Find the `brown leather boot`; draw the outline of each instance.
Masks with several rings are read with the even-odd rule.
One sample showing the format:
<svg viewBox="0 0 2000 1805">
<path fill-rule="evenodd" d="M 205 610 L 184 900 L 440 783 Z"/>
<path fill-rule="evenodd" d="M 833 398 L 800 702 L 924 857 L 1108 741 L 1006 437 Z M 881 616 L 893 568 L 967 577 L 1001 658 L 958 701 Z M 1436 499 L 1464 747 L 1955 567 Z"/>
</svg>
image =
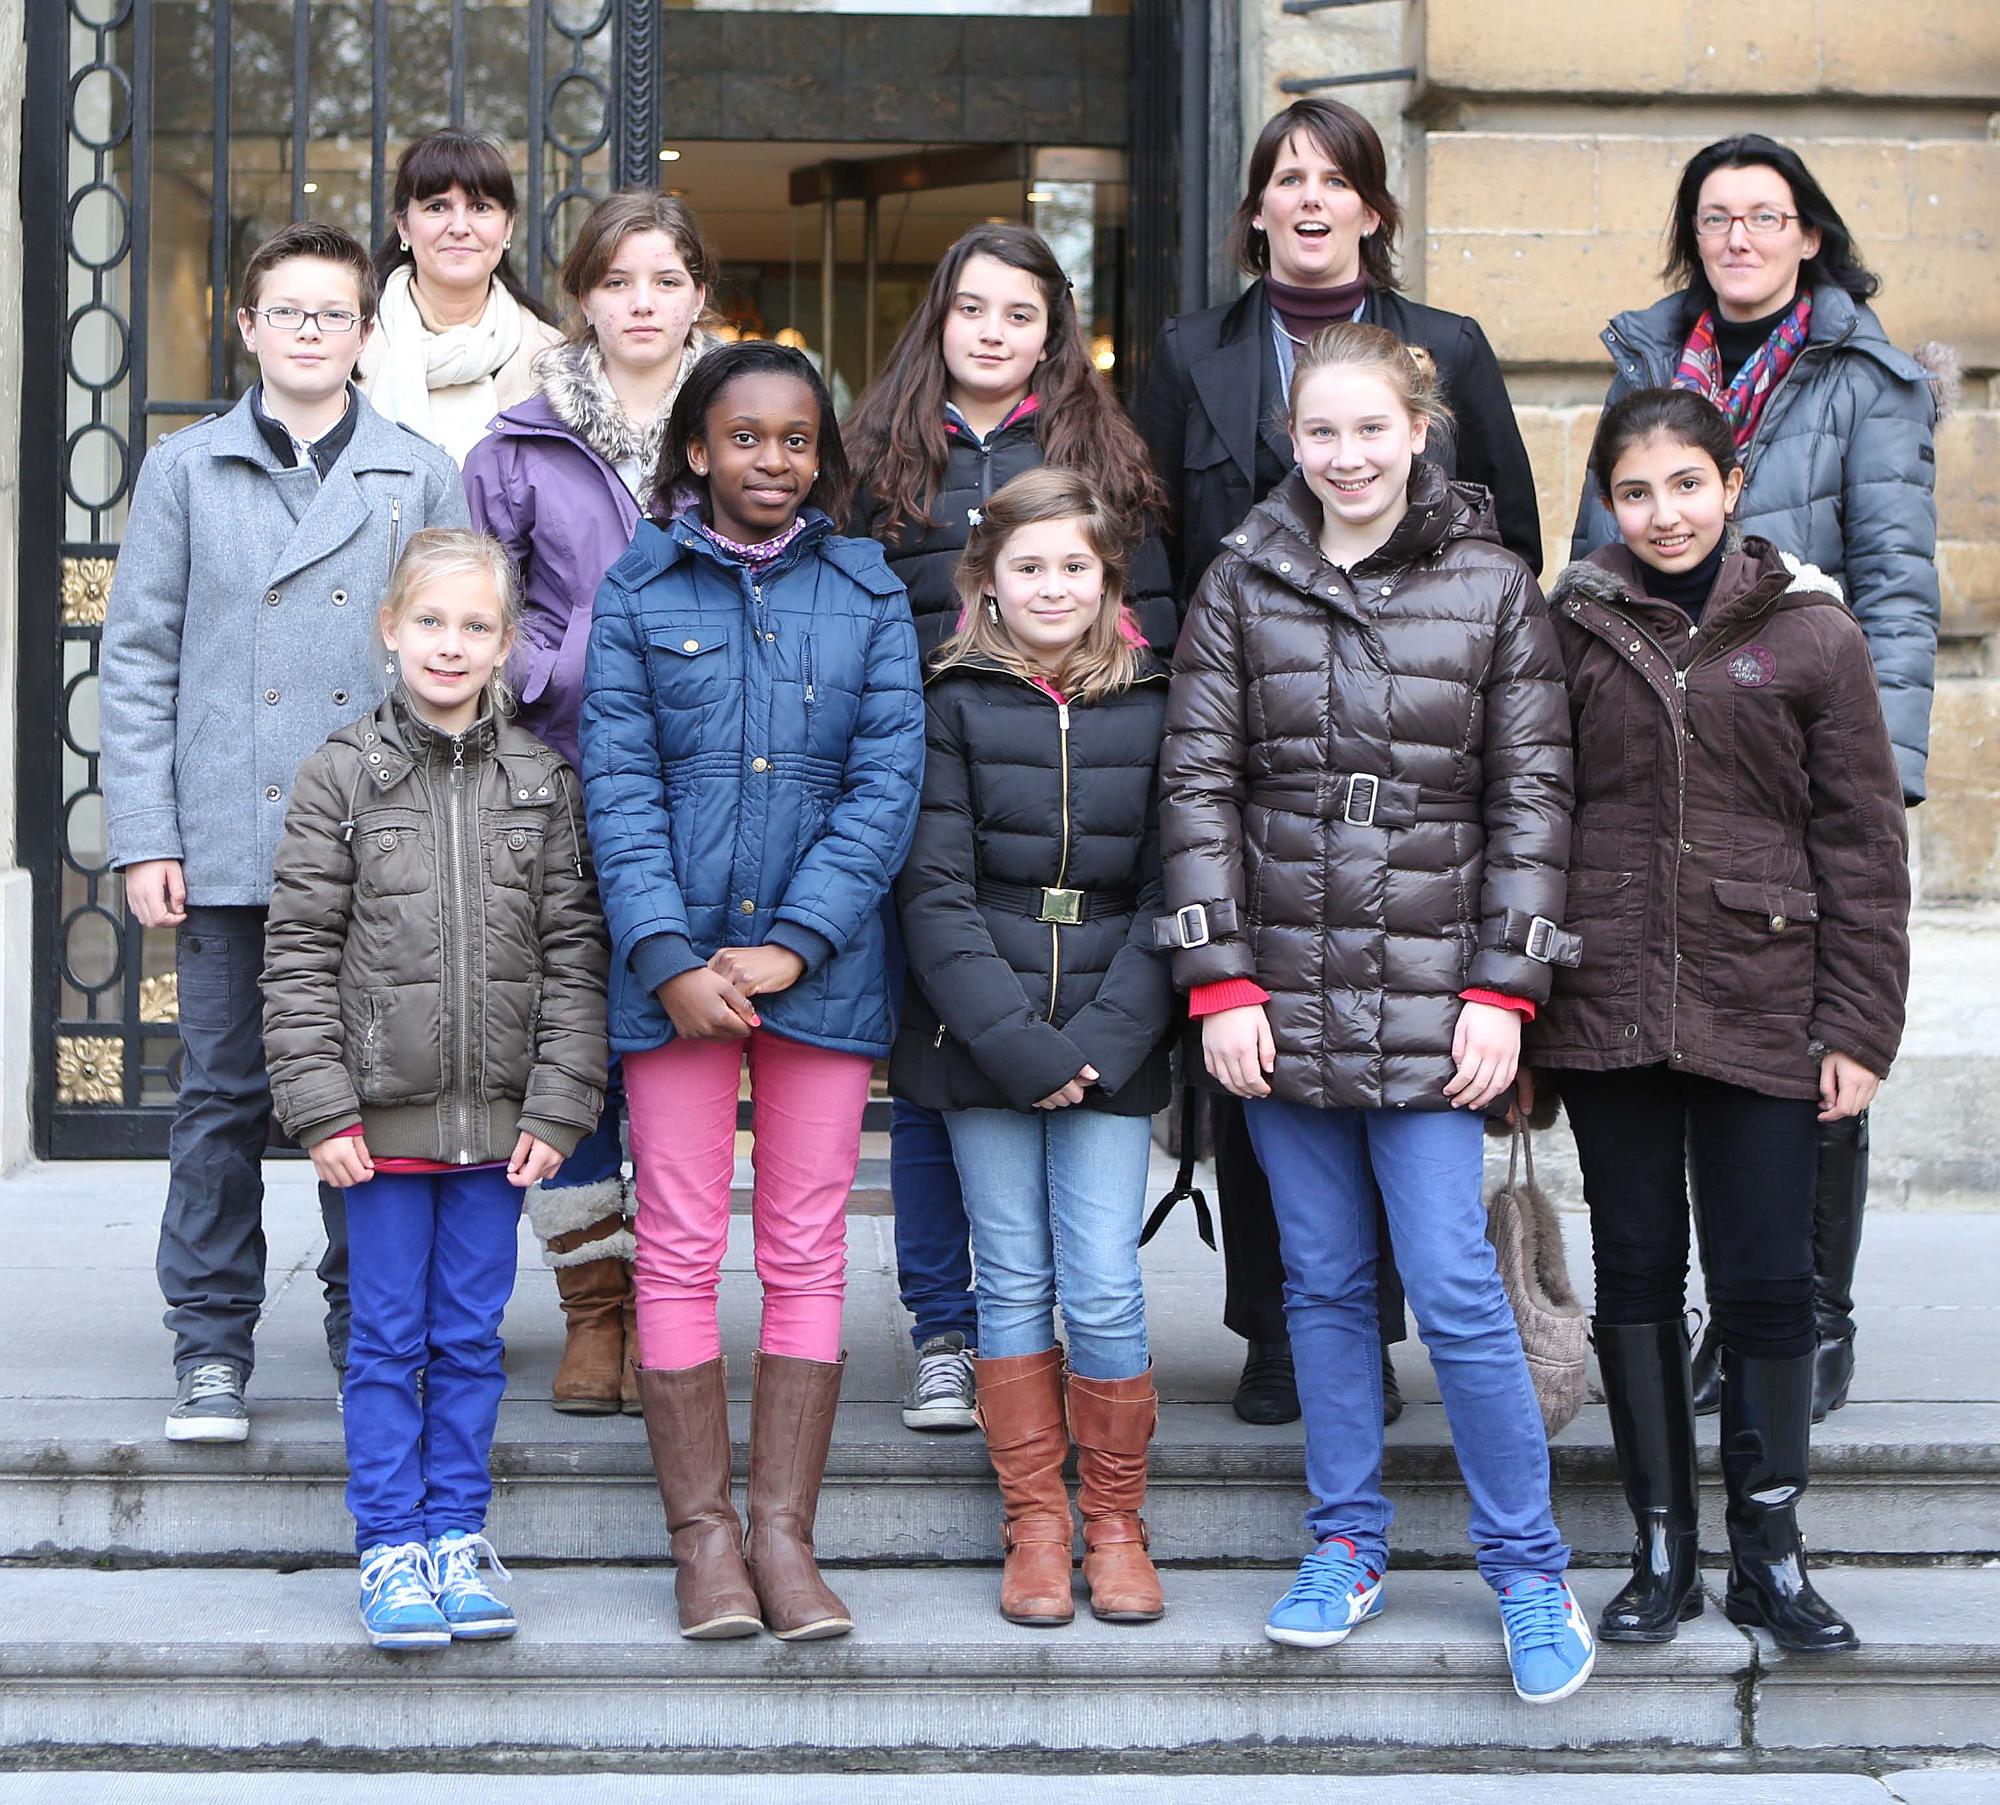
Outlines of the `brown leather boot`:
<svg viewBox="0 0 2000 1805">
<path fill-rule="evenodd" d="M 632 1267 L 628 1262 L 625 1272 L 625 1293 L 622 1310 L 623 1351 L 619 1393 L 621 1410 L 628 1415 L 642 1415 L 643 1411 L 639 1380 L 639 1350 L 636 1317 L 636 1296 Z"/>
<path fill-rule="evenodd" d="M 1065 1427 L 1061 1351 L 1055 1348 L 1029 1356 L 974 1360 L 978 1421 L 983 1429 L 1003 1501 L 1001 1615 L 1012 1623 L 1041 1627 L 1065 1625 L 1074 1617 L 1072 1582 L 1074 1528 L 1062 1469 L 1070 1441 Z"/>
<path fill-rule="evenodd" d="M 630 1265 L 636 1249 L 625 1211 L 626 1195 L 623 1180 L 616 1178 L 570 1187 L 529 1186 L 524 1203 L 526 1215 L 542 1244 L 544 1261 L 554 1269 L 566 1323 L 566 1345 L 552 1388 L 552 1407 L 566 1414 L 611 1414 L 619 1411 L 626 1338 L 623 1311 L 631 1290 Z"/>
<path fill-rule="evenodd" d="M 1078 1505 L 1085 1541 L 1083 1571 L 1095 1616 L 1113 1622 L 1152 1621 L 1165 1612 L 1159 1578 L 1148 1552 L 1149 1534 L 1141 1512 L 1147 1487 L 1146 1451 L 1157 1424 L 1158 1402 L 1150 1370 L 1127 1380 L 1089 1380 L 1070 1374 L 1067 1393 L 1070 1428 L 1078 1450 Z"/>
<path fill-rule="evenodd" d="M 821 1639 L 846 1634 L 854 1627 L 846 1606 L 821 1578 L 815 1559 L 813 1536 L 818 1498 L 833 1431 L 845 1360 L 829 1363 L 759 1352 L 754 1353 L 748 1505 L 749 1524 L 744 1553 L 766 1626 L 783 1640 Z"/>
<path fill-rule="evenodd" d="M 688 1639 L 719 1639 L 751 1635 L 762 1626 L 757 1597 L 742 1554 L 743 1532 L 730 1496 L 730 1447 L 727 1417 L 724 1361 L 719 1358 L 695 1367 L 675 1370 L 643 1369 L 638 1376 L 650 1452 L 670 1532 L 670 1552 L 675 1564 L 675 1595 L 680 1634 Z"/>
</svg>

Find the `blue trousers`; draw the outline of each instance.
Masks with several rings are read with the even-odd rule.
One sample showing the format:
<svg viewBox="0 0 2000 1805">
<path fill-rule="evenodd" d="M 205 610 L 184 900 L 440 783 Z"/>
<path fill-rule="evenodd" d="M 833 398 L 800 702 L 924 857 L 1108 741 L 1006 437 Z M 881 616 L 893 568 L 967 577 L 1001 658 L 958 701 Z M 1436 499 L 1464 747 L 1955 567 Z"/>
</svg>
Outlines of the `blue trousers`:
<svg viewBox="0 0 2000 1805">
<path fill-rule="evenodd" d="M 897 1098 L 891 1105 L 890 1182 L 900 1298 L 913 1320 L 912 1338 L 917 1347 L 937 1335 L 959 1331 L 969 1347 L 978 1345 L 978 1313 L 974 1295 L 969 1225 L 951 1142 L 941 1113 Z M 884 901 L 883 914 L 890 997 L 901 1000 L 908 970 L 893 893 Z"/>
<path fill-rule="evenodd" d="M 966 1110 L 943 1117 L 966 1178 L 964 1193 L 977 1260 L 978 1348 L 988 1360 L 1039 1354 L 1054 1345 L 1053 1313 L 1061 1305 L 1071 1371 L 1092 1381 L 1136 1378 L 1148 1370 L 1149 1360 L 1138 1246 L 1151 1144 L 1149 1120 L 1073 1106 L 1059 1111 Z"/>
<path fill-rule="evenodd" d="M 499 1166 L 427 1175 L 380 1175 L 347 1191 L 353 1314 L 343 1411 L 350 1476 L 346 1500 L 356 1523 L 356 1550 L 483 1528 L 492 1488 L 488 1461 L 505 1382 L 500 1324 L 515 1281 L 521 1195 Z"/>
<path fill-rule="evenodd" d="M 1470 1504 L 1470 1532 L 1482 1576 L 1498 1590 L 1529 1574 L 1560 1574 L 1570 1558 L 1552 1517 L 1547 1443 L 1516 1327 L 1485 1232 L 1482 1117 L 1459 1110 L 1324 1110 L 1268 1097 L 1245 1106 L 1251 1134 L 1270 1184 L 1285 1269 L 1285 1305 L 1305 1426 L 1307 1483 L 1314 1499 L 1305 1524 L 1316 1539 L 1343 1536 L 1374 1571 L 1385 1570 L 1392 1510 L 1382 1492 L 1382 1398 L 1376 1304 L 1376 1186 L 1381 1196 L 1403 1282 L 1434 1366 Z"/>
</svg>

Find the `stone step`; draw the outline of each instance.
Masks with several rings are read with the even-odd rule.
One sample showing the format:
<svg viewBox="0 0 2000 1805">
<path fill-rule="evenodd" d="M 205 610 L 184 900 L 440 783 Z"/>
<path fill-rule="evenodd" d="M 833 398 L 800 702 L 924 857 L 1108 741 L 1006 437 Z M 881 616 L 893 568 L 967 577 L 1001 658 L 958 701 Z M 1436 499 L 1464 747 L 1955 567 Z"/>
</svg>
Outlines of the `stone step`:
<svg viewBox="0 0 2000 1805">
<path fill-rule="evenodd" d="M 0 1775 L 0 1805 L 77 1805 L 87 1785 L 88 1805 L 462 1805 L 473 1783 L 483 1805 L 763 1805 L 804 1798 L 816 1805 L 1046 1805 L 1052 1788 L 1048 1773 L 1000 1773 L 983 1763 L 978 1773 L 846 1774 L 796 1771 L 754 1774 L 480 1774 L 475 1784 L 462 1772 L 332 1773 L 303 1770 L 230 1773 L 64 1771 Z M 2000 1792 L 2000 1768 L 1904 1768 L 1883 1775 L 1808 1773 L 1473 1774 L 1460 1772 L 1373 1773 L 1362 1776 L 1185 1773 L 1177 1764 L 1170 1784 L 1175 1805 L 1491 1805 L 1601 1805 L 1613 1785 L 1620 1805 L 1989 1805 Z M 1059 1782 L 1062 1805 L 1155 1805 L 1162 1792 L 1161 1776 L 1063 1773 Z"/>
<path fill-rule="evenodd" d="M 347 1560 L 352 1549 L 339 1418 L 326 1400 L 282 1399 L 257 1405 L 253 1438 L 238 1448 L 202 1448 L 163 1442 L 158 1404 L 127 1400 L 12 1402 L 0 1418 L 0 1559 L 296 1564 Z M 2000 1556 L 2000 1404 L 1852 1404 L 1816 1432 L 1816 1471 L 1805 1514 L 1811 1544 L 1824 1555 L 1892 1559 Z M 997 1502 L 981 1436 L 909 1433 L 892 1404 L 862 1401 L 842 1407 L 817 1532 L 823 1556 L 839 1563 L 986 1562 L 996 1557 Z M 560 1417 L 535 1400 L 511 1400 L 502 1407 L 491 1530 L 506 1555 L 532 1561 L 659 1559 L 665 1534 L 641 1423 L 635 1419 Z M 1163 1409 L 1148 1510 L 1159 1558 L 1172 1563 L 1287 1562 L 1297 1557 L 1304 1492 L 1299 1430 L 1246 1427 L 1221 1404 L 1169 1403 Z M 1386 1480 L 1399 1512 L 1394 1535 L 1399 1559 L 1465 1565 L 1464 1503 L 1439 1404 L 1417 1401 L 1387 1437 Z M 1601 1406 L 1588 1406 L 1553 1447 L 1560 1522 L 1583 1562 L 1622 1560 L 1631 1537 Z M 1704 1521 L 1711 1551 L 1723 1546 L 1711 1423 L 1703 1427 L 1710 1490 Z M 738 1476 L 746 1463 L 747 1405 L 732 1405 Z"/>
<path fill-rule="evenodd" d="M 313 1752 L 314 1760 L 525 1751 L 742 1756 L 823 1769 L 830 1753 L 938 1751 L 1249 1751 L 1311 1747 L 1504 1751 L 1524 1762 L 1580 1751 L 1835 1757 L 2000 1747 L 2000 1574 L 1820 1570 L 1827 1595 L 1852 1614 L 1866 1646 L 1842 1659 L 1785 1657 L 1711 1608 L 1664 1648 L 1605 1648 L 1595 1680 L 1557 1707 L 1528 1708 L 1511 1693 L 1491 1593 L 1471 1574 L 1409 1573 L 1392 1577 L 1386 1614 L 1339 1649 L 1315 1653 L 1274 1647 L 1260 1632 L 1278 1577 L 1223 1568 L 1170 1575 L 1168 1617 L 1155 1625 L 1026 1630 L 999 1621 L 989 1572 L 874 1569 L 839 1576 L 858 1632 L 826 1644 L 687 1643 L 674 1634 L 668 1572 L 591 1567 L 517 1574 L 510 1590 L 525 1627 L 519 1639 L 415 1655 L 381 1655 L 359 1638 L 351 1571 L 11 1569 L 0 1573 L 0 1748 L 44 1761 L 68 1751 Z M 1593 1614 L 1613 1587 L 1612 1575 L 1581 1574 L 1577 1590 Z"/>
</svg>

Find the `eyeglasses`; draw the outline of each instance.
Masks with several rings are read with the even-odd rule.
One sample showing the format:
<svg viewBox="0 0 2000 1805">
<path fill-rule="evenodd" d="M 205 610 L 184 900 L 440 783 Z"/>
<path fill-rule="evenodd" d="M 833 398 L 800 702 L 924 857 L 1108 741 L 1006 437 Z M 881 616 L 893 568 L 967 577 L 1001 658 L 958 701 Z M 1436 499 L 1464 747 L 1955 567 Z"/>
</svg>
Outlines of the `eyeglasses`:
<svg viewBox="0 0 2000 1805">
<path fill-rule="evenodd" d="M 1719 209 L 1705 210 L 1694 216 L 1694 231 L 1698 238 L 1726 237 L 1734 224 L 1740 221 L 1752 236 L 1771 236 L 1781 233 L 1788 223 L 1798 219 L 1801 215 L 1766 208 L 1743 214 L 1730 213 Z"/>
<path fill-rule="evenodd" d="M 359 313 L 345 309 L 305 310 L 295 307 L 282 305 L 266 309 L 249 309 L 275 331 L 288 334 L 298 332 L 310 321 L 318 331 L 330 335 L 340 335 L 355 330 L 363 318 Z"/>
</svg>

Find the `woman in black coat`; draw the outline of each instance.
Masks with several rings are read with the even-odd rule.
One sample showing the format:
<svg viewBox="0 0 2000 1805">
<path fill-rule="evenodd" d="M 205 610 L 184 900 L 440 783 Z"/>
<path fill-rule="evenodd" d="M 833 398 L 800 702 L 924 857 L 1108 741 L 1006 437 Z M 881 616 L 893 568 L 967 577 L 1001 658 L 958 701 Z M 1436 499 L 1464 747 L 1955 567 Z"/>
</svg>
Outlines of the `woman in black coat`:
<svg viewBox="0 0 2000 1805">
<path fill-rule="evenodd" d="M 1383 147 L 1369 121 L 1336 100 L 1301 99 L 1270 119 L 1256 142 L 1232 232 L 1233 249 L 1251 284 L 1235 302 L 1174 317 L 1162 330 L 1137 419 L 1167 493 L 1166 550 L 1183 610 L 1224 540 L 1293 468 L 1284 415 L 1296 350 L 1322 326 L 1358 317 L 1431 354 L 1453 423 L 1432 433 L 1424 456 L 1450 476 L 1481 484 L 1493 494 L 1501 542 L 1539 572 L 1543 556 L 1533 477 L 1497 360 L 1477 321 L 1411 301 L 1398 292 L 1393 249 L 1401 211 L 1388 187 Z M 1269 1194 L 1235 1099 L 1217 1095 L 1211 1103 L 1227 1277 L 1226 1325 L 1250 1344 L 1234 1407 L 1247 1422 L 1289 1422 L 1299 1415 L 1281 1299 L 1283 1272 Z M 1393 1421 L 1402 1408 L 1387 1347 L 1404 1336 L 1401 1284 L 1386 1256 L 1379 1271 L 1386 1420 Z"/>
</svg>

